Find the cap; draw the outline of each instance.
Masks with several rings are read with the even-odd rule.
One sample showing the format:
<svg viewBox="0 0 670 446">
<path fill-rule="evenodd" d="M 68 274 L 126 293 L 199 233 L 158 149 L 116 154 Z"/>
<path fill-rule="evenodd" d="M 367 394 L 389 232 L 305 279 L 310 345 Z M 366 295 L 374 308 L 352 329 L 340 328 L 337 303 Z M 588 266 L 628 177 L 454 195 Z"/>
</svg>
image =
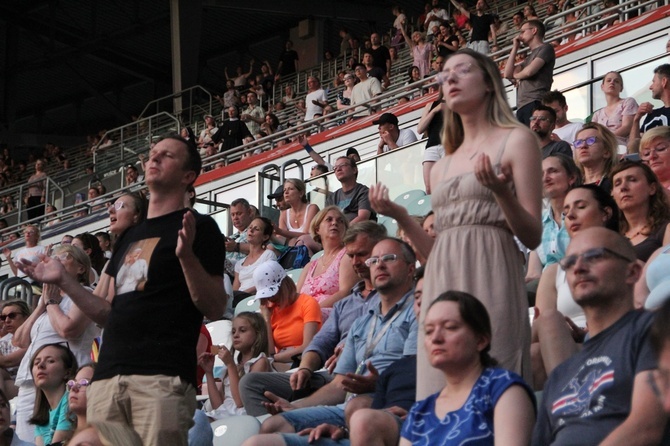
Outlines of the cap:
<svg viewBox="0 0 670 446">
<path fill-rule="evenodd" d="M 376 120 L 371 123 L 374 125 L 378 125 L 388 123 L 398 126 L 398 119 L 394 114 L 390 113 L 384 113 Z"/>
<path fill-rule="evenodd" d="M 267 198 L 271 200 L 275 199 L 275 200 L 283 197 L 283 185 L 282 185 L 275 189 L 274 193 L 267 195 Z"/>
<path fill-rule="evenodd" d="M 351 147 L 347 149 L 346 154 L 347 157 L 353 154 L 354 154 L 360 157 L 359 153 L 358 152 L 354 147 Z"/>
<path fill-rule="evenodd" d="M 255 300 L 274 297 L 278 292 L 282 281 L 287 275 L 283 267 L 277 261 L 267 261 L 256 267 L 256 268 L 253 274 L 253 279 L 256 289 Z"/>
</svg>

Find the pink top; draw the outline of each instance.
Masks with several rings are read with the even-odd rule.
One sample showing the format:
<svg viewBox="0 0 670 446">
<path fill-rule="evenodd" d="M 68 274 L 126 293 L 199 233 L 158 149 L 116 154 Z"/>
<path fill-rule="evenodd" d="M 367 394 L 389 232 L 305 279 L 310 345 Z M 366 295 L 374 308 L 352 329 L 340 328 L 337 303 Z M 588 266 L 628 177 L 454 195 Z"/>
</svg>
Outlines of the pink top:
<svg viewBox="0 0 670 446">
<path fill-rule="evenodd" d="M 606 112 L 606 107 L 601 108 L 594 113 L 591 121 L 598 123 L 606 127 L 613 132 L 617 130 L 622 125 L 623 117 L 636 114 L 639 106 L 635 99 L 631 97 L 621 100 L 617 105 L 615 111 L 612 116 L 608 116 Z M 628 135 L 624 136 L 616 136 L 617 140 L 620 145 L 627 145 L 628 139 Z"/>
<path fill-rule="evenodd" d="M 325 272 L 318 276 L 314 277 L 313 274 L 319 260 L 313 262 L 308 272 L 307 276 L 299 293 L 307 294 L 316 299 L 319 303 L 339 291 L 339 265 L 342 258 L 346 252 L 346 248 L 342 248 Z M 321 308 L 324 324 L 332 308 Z"/>
<path fill-rule="evenodd" d="M 412 50 L 413 60 L 413 64 L 419 68 L 420 73 L 420 77 L 422 78 L 429 74 L 430 70 L 429 58 L 433 48 L 431 43 L 425 43 L 422 49 L 418 44 L 414 46 Z"/>
</svg>

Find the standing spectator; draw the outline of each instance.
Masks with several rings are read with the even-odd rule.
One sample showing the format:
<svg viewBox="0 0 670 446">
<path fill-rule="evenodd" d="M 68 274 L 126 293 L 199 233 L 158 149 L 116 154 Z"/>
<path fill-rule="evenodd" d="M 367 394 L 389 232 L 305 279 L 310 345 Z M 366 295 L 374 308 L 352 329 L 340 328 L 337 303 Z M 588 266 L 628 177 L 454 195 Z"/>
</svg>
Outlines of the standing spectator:
<svg viewBox="0 0 670 446">
<path fill-rule="evenodd" d="M 219 96 L 214 96 L 221 104 L 225 108 L 227 109 L 232 106 L 239 106 L 239 93 L 235 86 L 234 82 L 231 80 L 227 80 L 226 85 L 226 90 L 223 95 L 223 97 Z"/>
<path fill-rule="evenodd" d="M 391 44 L 391 48 L 396 48 L 400 46 L 403 39 L 403 35 L 402 31 L 406 26 L 406 17 L 403 10 L 400 6 L 394 5 L 392 8 L 392 14 L 396 17 L 393 23 L 393 27 L 395 30 L 395 34 L 393 37 Z M 393 63 L 393 57 L 392 60 Z"/>
<path fill-rule="evenodd" d="M 25 246 L 17 251 L 13 257 L 12 252 L 8 247 L 3 248 L 3 253 L 6 259 L 8 265 L 14 275 L 21 278 L 25 278 L 29 282 L 33 281 L 22 271 L 16 267 L 26 260 L 32 262 L 38 262 L 41 256 L 46 254 L 46 247 L 39 245 L 40 231 L 36 225 L 26 225 L 23 231 Z"/>
<path fill-rule="evenodd" d="M 392 63 L 388 48 L 382 44 L 380 34 L 375 32 L 371 34 L 370 38 L 371 46 L 370 51 L 373 57 L 373 65 L 383 71 L 383 85 L 387 88 L 390 84 L 389 75 L 390 75 Z"/>
<path fill-rule="evenodd" d="M 47 186 L 46 181 L 48 177 L 45 171 L 46 161 L 42 159 L 38 159 L 35 164 L 35 173 L 28 178 L 28 188 L 26 200 L 28 220 L 31 220 L 43 216 L 45 210 L 44 205 L 46 201 L 46 190 Z"/>
<path fill-rule="evenodd" d="M 282 99 L 283 103 L 288 106 L 293 104 L 296 98 L 296 93 L 295 93 L 293 84 L 289 83 L 284 86 L 284 95 Z"/>
<path fill-rule="evenodd" d="M 374 66 L 374 55 L 368 50 L 364 50 L 362 57 L 362 62 L 366 68 L 367 72 L 369 76 L 374 77 L 381 83 L 384 81 L 384 74 L 381 68 Z M 355 68 L 356 63 L 354 63 Z"/>
<path fill-rule="evenodd" d="M 298 72 L 298 63 L 299 57 L 297 52 L 293 48 L 293 43 L 291 40 L 287 40 L 285 44 L 285 48 L 280 56 L 279 61 L 277 68 L 277 77 L 286 76 Z"/>
<path fill-rule="evenodd" d="M 516 120 L 508 106 L 498 68 L 490 58 L 469 49 L 463 49 L 447 60 L 439 78 L 446 102 L 445 123 L 442 139 L 447 155 L 436 164 L 431 174 L 432 203 L 436 215 L 435 228 L 439 235 L 434 241 L 403 207 L 392 202 L 387 188 L 381 184 L 371 187 L 370 201 L 377 212 L 396 219 L 422 255 L 428 258 L 422 302 L 422 318 L 433 300 L 446 289 L 459 289 L 477 296 L 488 309 L 493 324 L 492 355 L 500 361 L 501 366 L 530 377 L 528 307 L 527 294 L 523 278 L 524 260 L 520 255 L 514 235 L 527 247 L 535 248 L 541 240 L 541 157 L 536 137 Z M 418 349 L 417 399 L 421 399 L 439 390 L 444 383 L 444 376 L 429 369 L 426 354 Z M 458 259 L 457 263 L 445 264 L 446 259 Z M 419 345 L 424 341 L 420 331 Z M 494 290 L 489 283 L 497 283 Z"/>
<path fill-rule="evenodd" d="M 517 118 L 528 127 L 530 123 L 530 117 L 533 111 L 540 103 L 543 97 L 551 88 L 553 81 L 553 71 L 555 63 L 555 54 L 553 46 L 543 42 L 545 31 L 544 25 L 540 21 L 532 20 L 524 23 L 521 28 L 521 33 L 513 39 L 513 46 L 505 66 L 504 76 L 517 85 Z M 516 57 L 521 44 L 529 48 L 530 52 L 520 65 L 518 71 L 515 66 Z"/>
<path fill-rule="evenodd" d="M 492 38 L 493 46 L 497 46 L 497 38 L 493 15 L 484 13 L 485 9 L 487 5 L 485 0 L 477 0 L 475 14 L 471 14 L 462 4 L 455 0 L 451 0 L 452 4 L 459 10 L 469 19 L 471 26 L 470 40 L 467 45 L 467 47 L 483 54 L 489 54 L 489 32 Z"/>
<path fill-rule="evenodd" d="M 388 152 L 411 143 L 417 141 L 416 135 L 410 128 L 400 130 L 398 126 L 399 123 L 397 117 L 391 113 L 384 113 L 376 120 L 371 123 L 374 125 L 378 125 L 378 131 L 380 136 L 380 140 L 378 146 L 377 154 Z"/>
<path fill-rule="evenodd" d="M 649 102 L 645 102 L 640 105 L 637 112 L 634 117 L 629 140 L 632 144 L 640 138 L 640 135 L 648 130 L 657 126 L 666 126 L 670 125 L 670 64 L 664 64 L 655 68 L 652 82 L 649 88 L 652 93 L 652 98 L 663 102 L 663 107 L 653 109 L 653 105 Z M 644 115 L 644 120 L 641 119 Z"/>
<path fill-rule="evenodd" d="M 454 33 L 451 25 L 447 23 L 439 26 L 440 33 L 433 42 L 433 46 L 438 55 L 445 58 L 457 51 L 459 49 L 460 45 L 458 36 Z"/>
<path fill-rule="evenodd" d="M 348 72 L 344 74 L 343 80 L 345 88 L 337 93 L 337 110 L 342 109 L 347 107 L 351 105 L 351 100 L 352 92 L 357 80 L 354 74 Z"/>
<path fill-rule="evenodd" d="M 258 103 L 258 95 L 254 92 L 249 92 L 246 96 L 248 106 L 243 112 L 240 118 L 247 126 L 249 131 L 252 135 L 256 135 L 260 130 L 260 126 L 264 121 L 265 117 L 265 113 L 262 107 Z"/>
<path fill-rule="evenodd" d="M 579 122 L 570 122 L 567 117 L 568 106 L 564 95 L 556 89 L 545 94 L 542 99 L 542 104 L 551 108 L 556 112 L 556 121 L 553 133 L 555 135 L 562 140 L 568 143 L 572 147 L 573 142 L 577 139 L 576 136 L 577 132 L 582 128 L 583 124 Z"/>
<path fill-rule="evenodd" d="M 353 87 L 351 95 L 351 105 L 358 105 L 368 101 L 374 97 L 382 93 L 382 87 L 380 82 L 377 78 L 369 76 L 365 66 L 359 62 L 355 67 L 354 71 L 359 82 Z M 358 118 L 370 115 L 372 111 L 372 106 L 369 104 L 364 106 L 356 107 L 353 117 Z"/>
<path fill-rule="evenodd" d="M 246 123 L 242 122 L 239 118 L 239 111 L 236 106 L 232 106 L 227 109 L 228 113 L 229 119 L 224 122 L 214 136 L 214 142 L 217 143 L 222 142 L 222 151 L 230 150 L 243 144 L 243 138 L 252 136 Z"/>
<path fill-rule="evenodd" d="M 206 115 L 204 119 L 205 119 L 205 128 L 201 132 L 198 141 L 198 146 L 202 148 L 208 143 L 212 141 L 214 136 L 218 130 L 215 119 L 210 115 Z"/>
<path fill-rule="evenodd" d="M 349 42 L 351 38 L 351 36 L 348 31 L 346 27 L 341 27 L 339 31 L 339 35 L 342 40 L 341 39 L 340 48 L 340 56 L 345 56 L 350 49 L 350 45 Z"/>
<path fill-rule="evenodd" d="M 143 289 L 115 295 L 112 306 L 106 300 L 95 297 L 64 272 L 61 263 L 47 258 L 39 263 L 24 262 L 22 268 L 37 280 L 53 282 L 66 292 L 81 310 L 105 328 L 105 346 L 101 351 L 89 397 L 87 414 L 89 422 L 114 419 L 133 426 L 141 436 L 145 445 L 187 445 L 187 433 L 195 410 L 196 345 L 204 316 L 215 321 L 223 315 L 227 298 L 223 288 L 223 239 L 214 219 L 184 209 L 184 198 L 187 187 L 195 181 L 201 169 L 201 160 L 196 148 L 177 136 L 163 139 L 152 148 L 147 165 L 147 180 L 150 196 L 148 219 L 126 231 L 119 240 L 106 273 L 117 287 L 128 284 L 115 280 L 127 254 L 140 249 L 148 264 L 148 277 Z"/>
<path fill-rule="evenodd" d="M 590 122 L 595 122 L 603 125 L 613 132 L 617 139 L 619 145 L 626 146 L 628 142 L 630 131 L 633 126 L 633 121 L 639 106 L 633 97 L 621 98 L 620 96 L 624 86 L 622 76 L 617 72 L 612 71 L 606 74 L 602 81 L 601 89 L 605 95 L 607 105 L 594 113 Z"/>
<path fill-rule="evenodd" d="M 424 183 L 427 195 L 431 194 L 430 182 L 431 172 L 434 165 L 438 161 L 445 155 L 440 136 L 442 131 L 443 124 L 444 104 L 444 96 L 441 90 L 437 99 L 424 107 L 423 113 L 417 126 L 417 131 L 421 134 L 427 134 L 428 139 L 426 145 L 422 166 Z"/>
<path fill-rule="evenodd" d="M 433 35 L 433 28 L 440 25 L 449 19 L 447 11 L 439 6 L 439 0 L 432 0 L 432 8 L 426 15 L 424 22 L 424 28 L 428 37 L 428 40 L 431 40 Z"/>
<path fill-rule="evenodd" d="M 253 66 L 255 62 L 254 59 L 251 59 L 249 67 L 249 71 L 247 73 L 243 73 L 243 69 L 241 65 L 236 67 L 236 76 L 232 78 L 229 77 L 228 72 L 227 66 L 224 71 L 225 76 L 227 81 L 233 80 L 234 85 L 237 89 L 241 90 L 245 88 L 247 84 L 247 80 L 253 73 Z"/>
<path fill-rule="evenodd" d="M 423 34 L 417 31 L 413 32 L 411 41 L 403 28 L 402 32 L 406 42 L 412 54 L 413 60 L 412 65 L 418 67 L 421 78 L 426 77 L 430 71 L 429 67 L 429 63 L 433 47 L 431 43 L 427 43 Z"/>
<path fill-rule="evenodd" d="M 539 104 L 533 112 L 530 118 L 530 129 L 539 137 L 540 141 L 541 151 L 543 159 L 551 155 L 560 153 L 572 159 L 572 150 L 567 142 L 561 140 L 557 141 L 552 139 L 552 133 L 555 127 L 556 116 L 555 112 L 552 108 Z"/>
<path fill-rule="evenodd" d="M 306 122 L 323 115 L 323 109 L 327 104 L 327 97 L 325 91 L 321 88 L 319 79 L 314 76 L 310 76 L 307 80 L 308 92 L 305 99 L 306 107 L 306 112 L 304 120 Z"/>
</svg>

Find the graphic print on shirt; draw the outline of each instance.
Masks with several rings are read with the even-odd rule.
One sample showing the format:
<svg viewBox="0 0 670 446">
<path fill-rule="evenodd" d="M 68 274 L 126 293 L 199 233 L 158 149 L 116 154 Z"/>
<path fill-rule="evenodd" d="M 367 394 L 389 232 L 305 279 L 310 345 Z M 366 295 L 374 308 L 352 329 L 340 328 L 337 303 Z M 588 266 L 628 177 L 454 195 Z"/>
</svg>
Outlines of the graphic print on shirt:
<svg viewBox="0 0 670 446">
<path fill-rule="evenodd" d="M 561 391 L 561 396 L 552 403 L 552 414 L 561 417 L 587 417 L 600 411 L 604 406 L 606 397 L 601 394 L 603 390 L 613 385 L 614 381 L 614 369 L 611 358 L 607 356 L 598 356 L 587 360 Z"/>
<path fill-rule="evenodd" d="M 130 244 L 124 255 L 124 263 L 119 269 L 115 279 L 116 293 L 118 295 L 134 291 L 143 291 L 147 282 L 149 265 L 154 250 L 160 239 L 159 236 L 138 241 Z"/>
</svg>

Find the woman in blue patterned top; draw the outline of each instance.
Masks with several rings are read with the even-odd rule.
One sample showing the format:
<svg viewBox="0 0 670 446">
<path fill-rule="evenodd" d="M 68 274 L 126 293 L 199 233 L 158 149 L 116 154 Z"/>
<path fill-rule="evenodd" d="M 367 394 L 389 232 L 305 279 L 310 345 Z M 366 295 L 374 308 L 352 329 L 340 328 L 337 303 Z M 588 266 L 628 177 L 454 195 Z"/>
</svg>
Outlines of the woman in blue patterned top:
<svg viewBox="0 0 670 446">
<path fill-rule="evenodd" d="M 402 428 L 400 446 L 417 445 L 454 445 L 469 444 L 486 445 L 490 444 L 521 445 L 529 444 L 535 419 L 534 395 L 527 384 L 515 373 L 496 367 L 496 361 L 489 356 L 491 337 L 491 323 L 485 307 L 475 297 L 463 292 L 449 291 L 439 296 L 429 307 L 424 324 L 426 350 L 431 366 L 444 372 L 447 384 L 441 391 L 415 404 L 412 408 Z"/>
</svg>

